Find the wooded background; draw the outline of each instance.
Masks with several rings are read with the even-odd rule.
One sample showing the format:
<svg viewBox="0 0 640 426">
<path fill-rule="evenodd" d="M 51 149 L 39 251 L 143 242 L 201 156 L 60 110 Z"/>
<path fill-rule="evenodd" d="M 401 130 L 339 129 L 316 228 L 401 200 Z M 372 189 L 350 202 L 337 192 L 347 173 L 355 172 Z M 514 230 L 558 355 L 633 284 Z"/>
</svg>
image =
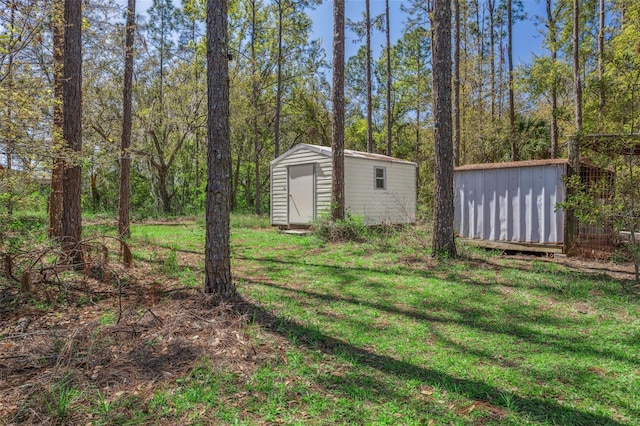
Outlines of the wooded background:
<svg viewBox="0 0 640 426">
<path fill-rule="evenodd" d="M 117 212 L 120 160 L 131 154 L 131 211 L 134 218 L 201 213 L 204 209 L 207 172 L 207 104 L 204 0 L 184 0 L 178 8 L 171 0 L 155 0 L 146 15 L 137 16 L 133 53 L 132 120 L 131 147 L 121 152 L 126 11 L 112 0 L 83 1 L 82 42 L 82 151 L 60 150 L 55 122 L 56 100 L 54 38 L 57 0 L 0 0 L 0 201 L 4 215 L 18 208 L 40 207 L 55 188 L 48 184 L 56 161 L 62 159 L 81 166 L 83 211 Z M 546 0 L 546 13 L 540 16 L 524 16 L 522 2 L 514 0 L 456 0 L 452 3 L 453 97 L 453 135 L 455 164 L 566 157 L 568 137 L 575 134 L 575 100 L 573 86 L 573 3 L 569 0 Z M 267 213 L 269 206 L 269 161 L 299 142 L 331 145 L 330 52 L 325 52 L 318 41 L 313 39 L 308 11 L 313 1 L 275 0 L 236 0 L 229 3 L 231 178 L 231 209 Z M 367 82 L 367 32 L 385 32 L 388 20 L 376 16 L 347 18 L 347 26 L 362 36 L 361 47 L 345 64 L 345 148 L 389 154 L 419 163 L 419 204 L 425 212 L 432 212 L 434 158 L 430 2 L 413 0 L 405 3 L 408 19 L 398 40 L 370 57 L 371 81 Z M 583 95 L 582 133 L 637 133 L 640 107 L 640 3 L 632 0 L 587 0 L 579 3 L 579 73 Z M 537 56 L 510 71 L 512 60 L 510 37 L 522 19 L 538 21 L 544 48 Z M 366 113 L 370 96 L 371 114 Z"/>
</svg>

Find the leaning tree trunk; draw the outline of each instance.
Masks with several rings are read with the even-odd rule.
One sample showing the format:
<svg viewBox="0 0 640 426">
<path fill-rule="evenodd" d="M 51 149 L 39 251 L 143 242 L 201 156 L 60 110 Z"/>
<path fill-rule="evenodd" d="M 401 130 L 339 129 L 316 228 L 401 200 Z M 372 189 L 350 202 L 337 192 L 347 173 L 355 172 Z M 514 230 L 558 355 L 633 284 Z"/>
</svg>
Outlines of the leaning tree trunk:
<svg viewBox="0 0 640 426">
<path fill-rule="evenodd" d="M 433 29 L 432 63 L 433 69 L 434 113 L 435 141 L 435 180 L 434 225 L 432 252 L 434 256 L 456 257 L 456 251 L 453 222 L 454 210 L 453 171 L 452 119 L 451 112 L 451 7 L 449 0 L 435 0 L 434 4 L 432 25 Z"/>
<path fill-rule="evenodd" d="M 227 9 L 227 0 L 207 0 L 207 60 L 208 70 L 207 74 L 208 100 L 208 174 L 206 196 L 206 231 L 205 254 L 205 292 L 226 299 L 231 297 L 236 293 L 232 280 L 230 262 L 230 178 L 231 164 L 230 141 L 229 106 L 228 38 L 227 31 L 228 20 Z"/>
<path fill-rule="evenodd" d="M 332 128 L 332 166 L 333 170 L 332 179 L 332 220 L 343 220 L 345 216 L 344 181 L 344 114 L 345 110 L 344 99 L 344 62 L 345 48 L 344 41 L 345 37 L 344 12 L 345 5 L 344 0 L 334 0 L 333 7 L 334 30 L 333 41 L 332 98 L 333 117 Z"/>
<path fill-rule="evenodd" d="M 83 254 L 79 244 L 81 239 L 81 177 L 80 156 L 82 148 L 81 120 L 82 116 L 82 42 L 81 38 L 82 18 L 82 0 L 66 0 L 64 11 L 65 24 L 64 43 L 63 134 L 67 149 L 73 155 L 64 169 L 63 178 L 62 249 L 75 267 L 81 267 L 83 263 Z"/>
</svg>

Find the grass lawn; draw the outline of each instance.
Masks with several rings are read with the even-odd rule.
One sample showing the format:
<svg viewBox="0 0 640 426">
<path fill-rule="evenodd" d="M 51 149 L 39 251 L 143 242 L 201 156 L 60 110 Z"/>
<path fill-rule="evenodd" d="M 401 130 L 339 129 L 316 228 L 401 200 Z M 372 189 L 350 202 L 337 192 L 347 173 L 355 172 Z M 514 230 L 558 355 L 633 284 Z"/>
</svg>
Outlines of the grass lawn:
<svg viewBox="0 0 640 426">
<path fill-rule="evenodd" d="M 419 227 L 372 237 L 365 243 L 326 243 L 317 238 L 286 235 L 236 219 L 232 232 L 232 269 L 242 301 L 240 326 L 224 329 L 237 335 L 251 361 L 223 362 L 216 352 L 197 353 L 184 374 L 160 376 L 139 392 L 87 385 L 66 386 L 63 380 L 55 382 L 56 408 L 62 398 L 70 399 L 61 417 L 58 409 L 50 409 L 52 420 L 81 419 L 96 424 L 406 424 L 603 425 L 640 424 L 640 302 L 637 288 L 631 291 L 606 273 L 594 274 L 569 262 L 530 256 L 505 256 L 459 245 L 460 259 L 437 261 L 427 256 L 429 236 Z M 204 230 L 201 223 L 134 225 L 131 243 L 137 265 L 146 264 L 150 274 L 164 279 L 159 285 L 202 287 Z M 113 322 L 114 301 L 99 305 L 104 322 Z M 108 226 L 88 230 L 97 233 L 112 232 Z M 110 306 L 112 319 L 104 317 Z M 193 290 L 191 298 L 203 297 Z"/>
</svg>

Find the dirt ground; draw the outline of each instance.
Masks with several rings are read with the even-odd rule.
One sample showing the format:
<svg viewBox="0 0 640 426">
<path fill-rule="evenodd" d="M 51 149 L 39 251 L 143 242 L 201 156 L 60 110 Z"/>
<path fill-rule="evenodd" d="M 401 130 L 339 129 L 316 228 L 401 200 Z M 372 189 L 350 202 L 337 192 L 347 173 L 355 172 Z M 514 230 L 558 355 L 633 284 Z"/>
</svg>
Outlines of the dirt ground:
<svg viewBox="0 0 640 426">
<path fill-rule="evenodd" d="M 95 265 L 91 268 L 94 279 L 83 274 L 74 274 L 72 279 L 53 280 L 49 277 L 32 277 L 28 294 L 20 290 L 20 284 L 0 285 L 0 424 L 50 424 L 51 420 L 37 408 L 45 403 L 42 390 L 50 388 L 64 379 L 72 381 L 76 389 L 108 389 L 111 394 L 135 395 L 143 401 L 150 397 L 159 383 L 169 383 L 189 372 L 200 359 L 207 358 L 222 369 L 240 375 L 248 375 L 287 345 L 284 339 L 276 334 L 268 338 L 271 342 L 283 340 L 275 345 L 256 344 L 256 340 L 247 335 L 247 321 L 253 313 L 248 303 L 242 299 L 220 304 L 200 289 L 183 287 L 178 282 L 153 273 L 150 265 L 142 263 L 129 270 L 118 264 L 110 266 L 107 274 Z M 180 260 L 197 265 L 200 256 L 191 254 Z M 69 419 L 70 424 L 87 424 L 91 418 Z"/>
<path fill-rule="evenodd" d="M 270 344 L 256 344 L 259 340 L 247 334 L 247 323 L 252 315 L 251 304 L 240 299 L 230 303 L 219 304 L 200 289 L 182 287 L 177 280 L 168 279 L 154 271 L 152 265 L 138 262 L 134 268 L 126 269 L 120 265 L 111 265 L 108 274 L 98 266 L 92 268 L 94 279 L 84 274 L 71 275 L 72 279 L 54 280 L 44 277 L 34 278 L 27 294 L 17 284 L 5 285 L 0 281 L 0 424 L 47 424 L 52 422 L 37 407 L 42 406 L 42 389 L 47 389 L 67 376 L 78 389 L 108 389 L 113 394 L 135 395 L 145 402 L 159 383 L 170 383 L 193 369 L 199 359 L 207 358 L 220 368 L 241 375 L 249 375 L 266 362 L 284 352 L 289 343 L 280 335 L 273 333 L 266 339 Z M 617 279 L 630 282 L 633 278 L 633 264 L 623 265 L 557 256 L 553 258 L 516 255 L 508 257 L 527 267 L 534 260 L 559 263 L 580 272 L 611 275 Z M 198 265 L 202 255 L 184 254 L 180 263 Z M 72 424 L 88 424 L 91 418 L 69 419 Z M 262 328 L 259 332 L 267 334 L 268 330 Z M 491 258 L 500 263 L 502 258 Z"/>
</svg>

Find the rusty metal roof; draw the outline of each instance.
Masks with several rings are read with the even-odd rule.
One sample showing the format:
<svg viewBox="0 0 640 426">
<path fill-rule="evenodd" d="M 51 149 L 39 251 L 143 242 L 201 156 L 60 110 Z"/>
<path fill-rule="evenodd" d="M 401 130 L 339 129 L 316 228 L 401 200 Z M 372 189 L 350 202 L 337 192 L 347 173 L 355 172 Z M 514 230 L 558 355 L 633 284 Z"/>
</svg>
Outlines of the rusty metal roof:
<svg viewBox="0 0 640 426">
<path fill-rule="evenodd" d="M 458 171 L 474 170 L 493 169 L 512 168 L 527 167 L 531 167 L 564 164 L 568 164 L 568 159 L 563 158 L 561 159 L 554 159 L 532 160 L 508 162 L 473 164 L 465 165 L 457 167 L 453 170 Z"/>
</svg>

